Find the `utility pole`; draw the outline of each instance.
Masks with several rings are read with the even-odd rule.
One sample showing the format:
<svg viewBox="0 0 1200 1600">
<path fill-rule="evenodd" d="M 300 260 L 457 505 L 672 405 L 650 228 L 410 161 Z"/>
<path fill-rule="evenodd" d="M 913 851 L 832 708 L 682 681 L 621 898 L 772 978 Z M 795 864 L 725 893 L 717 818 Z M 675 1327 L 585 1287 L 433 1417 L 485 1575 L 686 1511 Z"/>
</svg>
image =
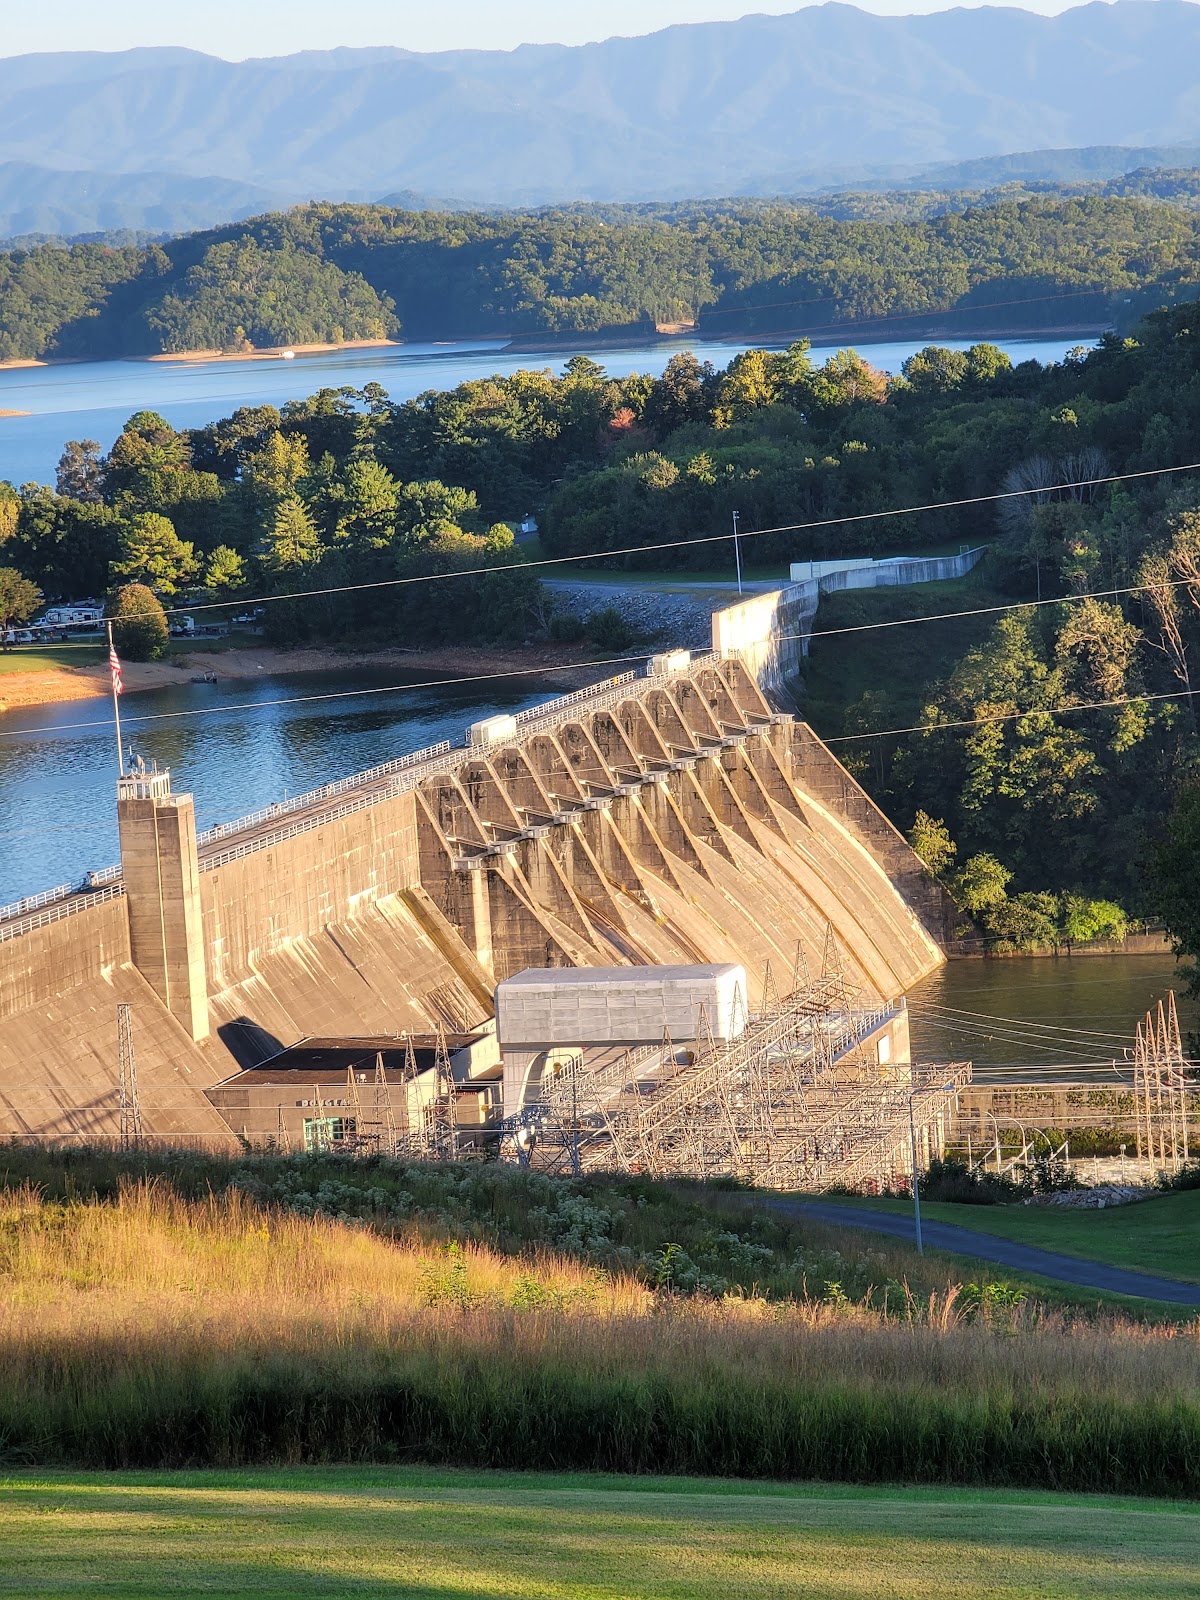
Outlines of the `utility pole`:
<svg viewBox="0 0 1200 1600">
<path fill-rule="evenodd" d="M 914 1090 L 909 1099 L 910 1142 L 916 1249 L 918 1254 L 923 1254 L 923 1240 L 920 1208 L 918 1162 L 913 1103 L 918 1090 Z"/>
<path fill-rule="evenodd" d="M 130 1004 L 121 1001 L 117 1006 L 120 1074 L 119 1081 L 119 1135 L 121 1149 L 128 1150 L 134 1142 L 142 1139 L 143 1129 L 137 1079 Z"/>
<path fill-rule="evenodd" d="M 740 556 L 739 525 L 740 512 L 735 510 L 732 514 L 734 549 L 736 566 L 738 591 L 740 597 L 743 593 L 743 586 Z"/>
<path fill-rule="evenodd" d="M 379 1141 L 381 1152 L 393 1158 L 396 1153 L 396 1128 L 390 1089 L 382 1052 L 376 1053 L 374 1088 L 374 1120 L 379 1128 Z"/>
</svg>

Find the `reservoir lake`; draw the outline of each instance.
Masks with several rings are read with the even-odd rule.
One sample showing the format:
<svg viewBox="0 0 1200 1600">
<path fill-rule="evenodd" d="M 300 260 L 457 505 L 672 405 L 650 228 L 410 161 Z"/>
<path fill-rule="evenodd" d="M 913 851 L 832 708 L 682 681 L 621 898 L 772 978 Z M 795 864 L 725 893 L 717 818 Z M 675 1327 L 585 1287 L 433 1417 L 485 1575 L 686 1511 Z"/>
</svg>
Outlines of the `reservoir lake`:
<svg viewBox="0 0 1200 1600">
<path fill-rule="evenodd" d="M 246 361 L 114 361 L 0 369 L 0 411 L 28 412 L 28 416 L 0 416 L 0 477 L 16 485 L 32 481 L 53 483 L 56 464 L 67 440 L 93 438 L 107 451 L 130 415 L 141 409 L 156 410 L 176 427 L 197 427 L 230 415 L 236 408 L 304 398 L 323 387 L 382 385 L 394 401 L 405 401 L 431 389 L 449 389 L 464 381 L 526 369 L 561 369 L 572 353 L 569 349 L 511 352 L 502 341 L 453 344 L 407 344 Z M 680 339 L 647 346 L 630 343 L 585 352 L 616 378 L 635 372 L 661 373 L 671 356 L 687 349 L 721 367 L 750 344 Z M 1055 339 L 994 339 L 1014 360 L 1058 361 L 1085 336 L 1066 336 Z M 932 339 L 863 345 L 863 353 L 872 364 L 892 374 L 916 350 L 932 342 L 963 350 L 973 341 Z M 813 344 L 818 363 L 840 346 Z"/>
</svg>

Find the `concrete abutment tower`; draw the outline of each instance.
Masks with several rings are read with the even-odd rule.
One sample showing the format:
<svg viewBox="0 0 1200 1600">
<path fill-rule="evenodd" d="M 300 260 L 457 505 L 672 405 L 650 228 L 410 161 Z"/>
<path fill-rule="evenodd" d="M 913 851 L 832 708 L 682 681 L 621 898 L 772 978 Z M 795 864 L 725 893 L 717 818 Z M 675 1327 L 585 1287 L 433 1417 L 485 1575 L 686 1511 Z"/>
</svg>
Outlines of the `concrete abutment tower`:
<svg viewBox="0 0 1200 1600">
<path fill-rule="evenodd" d="M 118 780 L 118 822 L 132 961 L 163 1003 L 196 1043 L 209 1036 L 209 1011 L 205 966 L 194 804 L 191 794 L 171 794 L 169 773 L 140 769 Z"/>
</svg>

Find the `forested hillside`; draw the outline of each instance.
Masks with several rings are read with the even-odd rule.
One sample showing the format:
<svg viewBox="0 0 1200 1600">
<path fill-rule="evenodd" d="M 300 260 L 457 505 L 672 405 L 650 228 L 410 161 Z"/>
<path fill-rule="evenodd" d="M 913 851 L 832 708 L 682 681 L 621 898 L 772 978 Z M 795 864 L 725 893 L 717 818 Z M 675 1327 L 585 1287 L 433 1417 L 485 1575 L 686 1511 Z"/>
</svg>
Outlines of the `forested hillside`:
<svg viewBox="0 0 1200 1600">
<path fill-rule="evenodd" d="M 245 605 L 250 596 L 339 591 L 267 607 L 273 637 L 392 641 L 582 639 L 584 626 L 540 589 L 510 526 L 532 508 L 541 514 L 545 554 L 591 557 L 607 571 L 727 566 L 729 545 L 679 543 L 724 534 L 741 512 L 744 559 L 754 563 L 989 541 L 980 592 L 893 594 L 902 617 L 927 608 L 972 611 L 952 640 L 914 628 L 863 634 L 817 705 L 821 733 L 869 737 L 837 749 L 905 827 L 923 814 L 922 849 L 998 943 L 1021 946 L 1121 925 L 1120 909 L 1095 910 L 1097 895 L 1143 915 L 1160 905 L 1149 855 L 1177 793 L 1200 827 L 1200 744 L 1191 688 L 1200 640 L 1200 383 L 1200 302 L 1190 301 L 1049 367 L 1012 364 L 994 345 L 920 351 L 892 381 L 850 351 L 816 364 L 803 341 L 782 352 L 750 350 L 719 370 L 681 354 L 660 377 L 611 378 L 586 356 L 573 357 L 562 376 L 528 370 L 393 404 L 380 387 L 324 392 L 282 408 L 252 407 L 182 434 L 150 412 L 132 418 L 107 458 L 80 441 L 64 454 L 57 488 L 0 489 L 0 564 L 58 597 L 140 580 L 164 595 Z M 882 616 L 851 596 L 821 613 L 821 628 L 867 626 Z M 580 650 L 626 649 L 636 642 L 610 620 Z M 1011 498 L 873 520 L 872 512 L 1001 495 Z"/>
<path fill-rule="evenodd" d="M 829 215 L 811 206 L 776 202 L 581 208 L 531 213 L 424 213 L 380 206 L 319 204 L 146 247 L 46 246 L 0 254 L 0 359 L 90 357 L 367 339 L 569 335 L 697 321 L 702 335 L 836 334 L 851 325 L 897 337 L 930 328 L 957 335 L 1059 327 L 1131 325 L 1139 313 L 1200 284 L 1200 212 L 1151 199 L 1090 195 L 1076 197 L 1021 197 L 954 210 L 946 197 L 921 197 L 917 216 L 869 196 L 860 200 L 866 215 Z"/>
</svg>

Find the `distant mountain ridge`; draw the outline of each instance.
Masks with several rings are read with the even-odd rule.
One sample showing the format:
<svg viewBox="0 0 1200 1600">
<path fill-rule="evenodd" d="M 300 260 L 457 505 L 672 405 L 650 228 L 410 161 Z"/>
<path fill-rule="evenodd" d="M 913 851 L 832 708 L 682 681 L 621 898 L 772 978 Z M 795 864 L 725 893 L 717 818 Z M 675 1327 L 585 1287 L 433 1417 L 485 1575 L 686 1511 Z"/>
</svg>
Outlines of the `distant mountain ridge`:
<svg viewBox="0 0 1200 1600">
<path fill-rule="evenodd" d="M 461 50 L 425 55 L 390 47 L 320 51 L 233 63 L 185 49 L 47 53 L 0 59 L 0 236 L 129 228 L 168 232 L 232 221 L 297 200 L 457 196 L 447 206 L 493 207 L 708 196 L 792 194 L 856 186 L 990 187 L 1000 183 L 1105 179 L 1147 164 L 1183 167 L 1200 163 L 1200 6 L 1183 0 L 1085 5 L 1053 17 L 1000 7 L 883 17 L 833 2 L 782 16 L 675 26 L 650 35 L 583 46 L 524 46 L 510 52 Z"/>
</svg>

